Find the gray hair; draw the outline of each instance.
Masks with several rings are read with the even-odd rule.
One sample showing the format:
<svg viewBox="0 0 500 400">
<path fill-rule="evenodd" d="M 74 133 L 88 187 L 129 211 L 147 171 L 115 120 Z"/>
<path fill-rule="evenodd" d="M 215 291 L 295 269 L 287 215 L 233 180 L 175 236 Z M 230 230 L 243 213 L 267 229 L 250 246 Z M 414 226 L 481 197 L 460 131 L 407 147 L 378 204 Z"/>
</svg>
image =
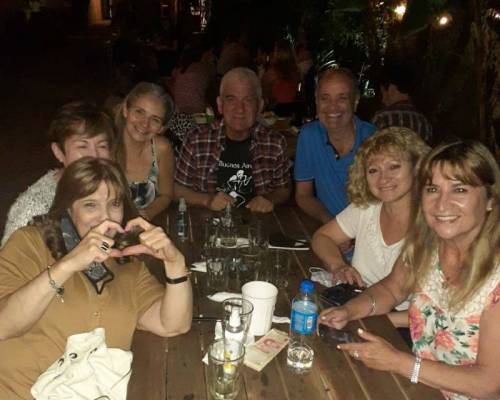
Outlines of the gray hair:
<svg viewBox="0 0 500 400">
<path fill-rule="evenodd" d="M 219 95 L 222 96 L 225 87 L 230 80 L 235 79 L 241 81 L 245 81 L 249 83 L 254 90 L 256 95 L 258 99 L 262 99 L 262 89 L 259 78 L 254 71 L 248 68 L 244 67 L 236 67 L 227 72 L 223 77 L 220 84 L 219 91 Z"/>
</svg>

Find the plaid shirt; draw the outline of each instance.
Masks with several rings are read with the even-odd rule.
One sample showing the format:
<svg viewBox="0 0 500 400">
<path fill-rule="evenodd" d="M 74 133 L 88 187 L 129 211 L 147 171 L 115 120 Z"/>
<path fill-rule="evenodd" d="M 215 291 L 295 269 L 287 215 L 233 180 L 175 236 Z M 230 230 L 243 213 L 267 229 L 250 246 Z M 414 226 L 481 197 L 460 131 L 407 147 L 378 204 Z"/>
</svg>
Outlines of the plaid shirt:
<svg viewBox="0 0 500 400">
<path fill-rule="evenodd" d="M 381 129 L 393 126 L 405 127 L 410 129 L 419 134 L 426 142 L 430 142 L 432 138 L 432 127 L 426 117 L 418 111 L 410 101 L 401 101 L 386 107 L 375 113 L 372 122 L 377 128 Z"/>
<path fill-rule="evenodd" d="M 176 167 L 175 182 L 198 192 L 207 193 L 214 193 L 216 189 L 218 167 L 221 154 L 225 147 L 226 138 L 223 123 L 216 121 L 214 123 L 196 127 L 186 138 L 180 151 Z M 257 121 L 251 132 L 251 141 L 250 150 L 253 168 L 252 173 L 256 195 L 267 194 L 279 188 L 287 186 L 290 181 L 290 162 L 287 156 L 287 148 L 285 138 L 280 134 L 272 130 Z"/>
</svg>

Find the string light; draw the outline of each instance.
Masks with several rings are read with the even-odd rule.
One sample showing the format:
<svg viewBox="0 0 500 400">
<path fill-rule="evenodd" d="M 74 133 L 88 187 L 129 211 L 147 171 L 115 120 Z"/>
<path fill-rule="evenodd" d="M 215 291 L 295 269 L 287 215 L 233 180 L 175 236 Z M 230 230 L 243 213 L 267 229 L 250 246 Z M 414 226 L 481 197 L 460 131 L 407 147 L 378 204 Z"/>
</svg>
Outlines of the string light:
<svg viewBox="0 0 500 400">
<path fill-rule="evenodd" d="M 452 20 L 452 18 L 450 14 L 448 13 L 444 13 L 437 17 L 437 25 L 440 27 L 444 27 L 448 25 Z"/>
<path fill-rule="evenodd" d="M 396 14 L 396 18 L 400 20 L 402 19 L 406 11 L 406 5 L 403 3 L 400 4 L 394 8 L 394 13 Z"/>
</svg>

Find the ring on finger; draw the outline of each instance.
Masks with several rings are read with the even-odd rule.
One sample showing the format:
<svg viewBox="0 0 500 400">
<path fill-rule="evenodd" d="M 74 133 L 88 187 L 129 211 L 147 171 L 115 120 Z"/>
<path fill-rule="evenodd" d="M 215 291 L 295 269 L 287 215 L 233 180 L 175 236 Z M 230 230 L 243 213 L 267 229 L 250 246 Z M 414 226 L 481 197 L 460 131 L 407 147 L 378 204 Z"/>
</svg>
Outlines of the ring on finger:
<svg viewBox="0 0 500 400">
<path fill-rule="evenodd" d="M 99 247 L 99 249 L 105 253 L 109 252 L 110 246 L 107 242 L 103 241 L 102 241 Z"/>
<path fill-rule="evenodd" d="M 352 355 L 355 359 L 359 359 L 360 356 L 358 351 L 356 350 L 354 350 L 352 354 Z"/>
</svg>

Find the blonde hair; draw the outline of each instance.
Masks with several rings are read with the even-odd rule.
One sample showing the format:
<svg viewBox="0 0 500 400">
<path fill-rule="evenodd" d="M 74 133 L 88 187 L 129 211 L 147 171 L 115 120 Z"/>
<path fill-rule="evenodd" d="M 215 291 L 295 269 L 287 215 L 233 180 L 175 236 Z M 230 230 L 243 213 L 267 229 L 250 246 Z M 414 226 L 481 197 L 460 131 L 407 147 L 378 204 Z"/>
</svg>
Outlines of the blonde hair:
<svg viewBox="0 0 500 400">
<path fill-rule="evenodd" d="M 353 163 L 350 168 L 347 188 L 347 192 L 350 202 L 360 207 L 366 207 L 371 203 L 375 203 L 379 201 L 370 191 L 368 185 L 366 175 L 366 163 L 371 156 L 383 153 L 398 153 L 407 160 L 416 168 L 418 162 L 430 149 L 419 135 L 410 129 L 402 127 L 390 127 L 378 131 L 363 142 L 356 153 Z"/>
<path fill-rule="evenodd" d="M 485 188 L 487 197 L 491 203 L 491 209 L 486 210 L 486 217 L 479 233 L 467 251 L 464 263 L 461 267 L 459 279 L 460 285 L 452 290 L 449 305 L 452 309 L 459 309 L 482 285 L 499 262 L 500 234 L 500 172 L 498 164 L 493 156 L 484 145 L 475 141 L 460 141 L 438 146 L 423 159 L 419 171 L 417 181 L 417 201 L 412 211 L 411 224 L 402 253 L 402 261 L 408 268 L 405 285 L 407 290 L 413 291 L 423 277 L 434 267 L 433 260 L 438 249 L 439 240 L 436 234 L 426 223 L 421 206 L 422 193 L 426 185 L 432 182 L 432 177 L 436 167 L 441 168 L 447 166 L 451 168 L 453 178 L 472 186 Z"/>
<path fill-rule="evenodd" d="M 154 96 L 160 100 L 164 106 L 165 112 L 163 120 L 164 127 L 172 116 L 174 111 L 174 104 L 170 95 L 160 86 L 151 82 L 139 82 L 129 93 L 117 109 L 115 116 L 115 123 L 118 133 L 113 150 L 114 158 L 120 165 L 125 172 L 127 170 L 126 161 L 126 150 L 123 137 L 126 123 L 124 115 L 124 108 L 130 109 L 134 105 L 137 100 L 143 96 Z"/>
</svg>

